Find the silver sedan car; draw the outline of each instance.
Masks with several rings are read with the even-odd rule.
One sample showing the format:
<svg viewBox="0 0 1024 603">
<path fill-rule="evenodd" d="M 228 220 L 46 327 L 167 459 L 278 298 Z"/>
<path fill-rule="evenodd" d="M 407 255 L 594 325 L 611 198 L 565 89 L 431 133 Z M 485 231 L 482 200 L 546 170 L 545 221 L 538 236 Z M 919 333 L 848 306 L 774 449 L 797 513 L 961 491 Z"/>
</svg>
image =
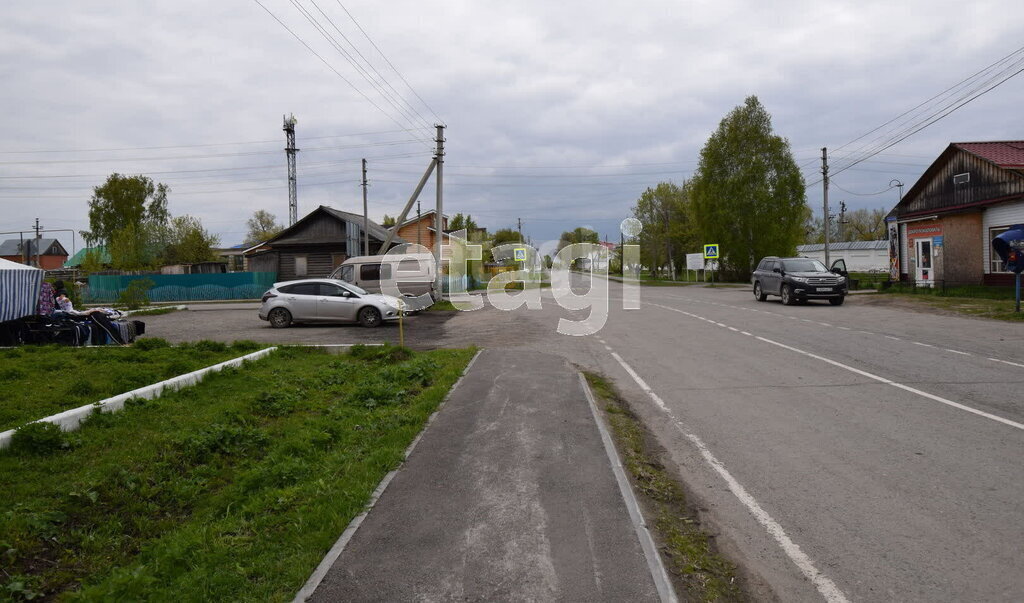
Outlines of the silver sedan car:
<svg viewBox="0 0 1024 603">
<path fill-rule="evenodd" d="M 355 285 L 332 279 L 305 279 L 276 283 L 263 295 L 259 315 L 260 319 L 268 321 L 273 328 L 285 328 L 293 323 L 310 322 L 357 322 L 367 327 L 377 327 L 385 321 L 397 320 L 400 315 L 402 304 L 396 297 L 370 293 Z"/>
</svg>

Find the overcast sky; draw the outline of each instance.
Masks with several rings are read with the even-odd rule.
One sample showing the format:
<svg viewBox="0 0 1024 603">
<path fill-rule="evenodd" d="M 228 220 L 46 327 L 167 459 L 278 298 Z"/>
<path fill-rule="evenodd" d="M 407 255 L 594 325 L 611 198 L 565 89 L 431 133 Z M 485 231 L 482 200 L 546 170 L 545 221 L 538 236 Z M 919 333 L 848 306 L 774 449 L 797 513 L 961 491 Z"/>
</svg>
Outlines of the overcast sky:
<svg viewBox="0 0 1024 603">
<path fill-rule="evenodd" d="M 361 213 L 360 158 L 369 159 L 371 219 L 399 212 L 431 158 L 434 122 L 447 123 L 444 213 L 467 212 L 491 230 L 521 223 L 534 242 L 558 237 L 560 231 L 586 224 L 611 240 L 643 189 L 663 181 L 681 182 L 692 174 L 700 149 L 725 114 L 754 93 L 771 113 L 775 132 L 787 138 L 808 185 L 808 203 L 820 212 L 820 148 L 839 148 L 1020 48 L 1024 7 L 1009 1 L 799 2 L 711 1 L 444 1 L 296 0 L 359 62 L 346 37 L 396 92 L 385 100 L 288 0 L 260 1 L 331 65 L 325 65 L 254 0 L 106 2 L 7 0 L 0 11 L 0 104 L 0 231 L 29 229 L 37 216 L 48 229 L 86 229 L 90 190 L 113 172 L 146 175 L 169 185 L 171 214 L 196 216 L 228 246 L 243 241 L 246 219 L 262 208 L 287 221 L 288 209 L 282 114 L 297 117 L 299 217 L 322 205 Z M 829 198 L 855 208 L 893 207 L 898 191 L 881 193 L 895 177 L 909 188 L 950 141 L 1024 140 L 1022 74 L 874 158 L 837 175 Z M 435 205 L 433 181 L 421 195 L 423 211 Z M 867 138 L 831 156 L 837 167 Z M 71 252 L 71 234 L 57 234 Z"/>
</svg>

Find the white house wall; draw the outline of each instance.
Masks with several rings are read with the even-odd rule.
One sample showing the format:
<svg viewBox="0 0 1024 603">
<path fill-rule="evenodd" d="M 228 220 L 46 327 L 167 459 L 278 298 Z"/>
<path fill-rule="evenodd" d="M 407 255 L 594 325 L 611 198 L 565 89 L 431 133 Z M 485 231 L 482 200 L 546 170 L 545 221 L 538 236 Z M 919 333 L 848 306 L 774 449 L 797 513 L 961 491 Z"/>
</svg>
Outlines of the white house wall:
<svg viewBox="0 0 1024 603">
<path fill-rule="evenodd" d="M 984 273 L 991 273 L 991 258 L 992 250 L 991 243 L 988 239 L 989 229 L 994 227 L 1011 226 L 1017 224 L 1024 224 L 1024 200 L 987 207 L 983 213 L 983 231 L 982 235 L 984 239 Z"/>
<path fill-rule="evenodd" d="M 860 272 L 879 271 L 888 272 L 889 256 L 887 248 L 877 249 L 829 250 L 829 257 L 830 263 L 841 258 L 846 262 L 847 270 L 853 272 Z M 803 256 L 825 262 L 825 252 L 821 251 L 804 251 L 799 254 Z"/>
</svg>

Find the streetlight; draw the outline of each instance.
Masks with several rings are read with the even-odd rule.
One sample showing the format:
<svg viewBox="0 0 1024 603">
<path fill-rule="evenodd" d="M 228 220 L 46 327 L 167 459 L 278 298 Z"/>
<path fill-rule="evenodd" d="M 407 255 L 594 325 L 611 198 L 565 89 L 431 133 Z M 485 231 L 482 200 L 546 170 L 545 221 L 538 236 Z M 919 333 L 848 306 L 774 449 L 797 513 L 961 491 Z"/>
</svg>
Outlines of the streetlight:
<svg viewBox="0 0 1024 603">
<path fill-rule="evenodd" d="M 899 201 L 902 202 L 902 191 L 904 184 L 897 179 L 892 179 L 889 184 L 890 189 L 895 186 L 899 188 Z"/>
</svg>

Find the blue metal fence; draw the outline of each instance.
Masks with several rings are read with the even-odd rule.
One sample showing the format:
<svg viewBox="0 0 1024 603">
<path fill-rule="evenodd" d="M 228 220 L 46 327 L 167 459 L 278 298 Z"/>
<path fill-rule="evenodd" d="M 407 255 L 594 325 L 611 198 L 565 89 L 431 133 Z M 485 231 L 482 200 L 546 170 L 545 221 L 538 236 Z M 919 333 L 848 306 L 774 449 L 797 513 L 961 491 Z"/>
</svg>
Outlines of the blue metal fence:
<svg viewBox="0 0 1024 603">
<path fill-rule="evenodd" d="M 276 281 L 276 272 L 242 272 L 238 273 L 171 275 L 158 274 L 144 275 L 93 275 L 89 277 L 89 287 L 82 293 L 85 303 L 108 303 L 115 302 L 131 281 L 147 279 L 153 282 L 154 286 L 147 291 L 147 295 L 152 302 L 257 299 Z"/>
</svg>

